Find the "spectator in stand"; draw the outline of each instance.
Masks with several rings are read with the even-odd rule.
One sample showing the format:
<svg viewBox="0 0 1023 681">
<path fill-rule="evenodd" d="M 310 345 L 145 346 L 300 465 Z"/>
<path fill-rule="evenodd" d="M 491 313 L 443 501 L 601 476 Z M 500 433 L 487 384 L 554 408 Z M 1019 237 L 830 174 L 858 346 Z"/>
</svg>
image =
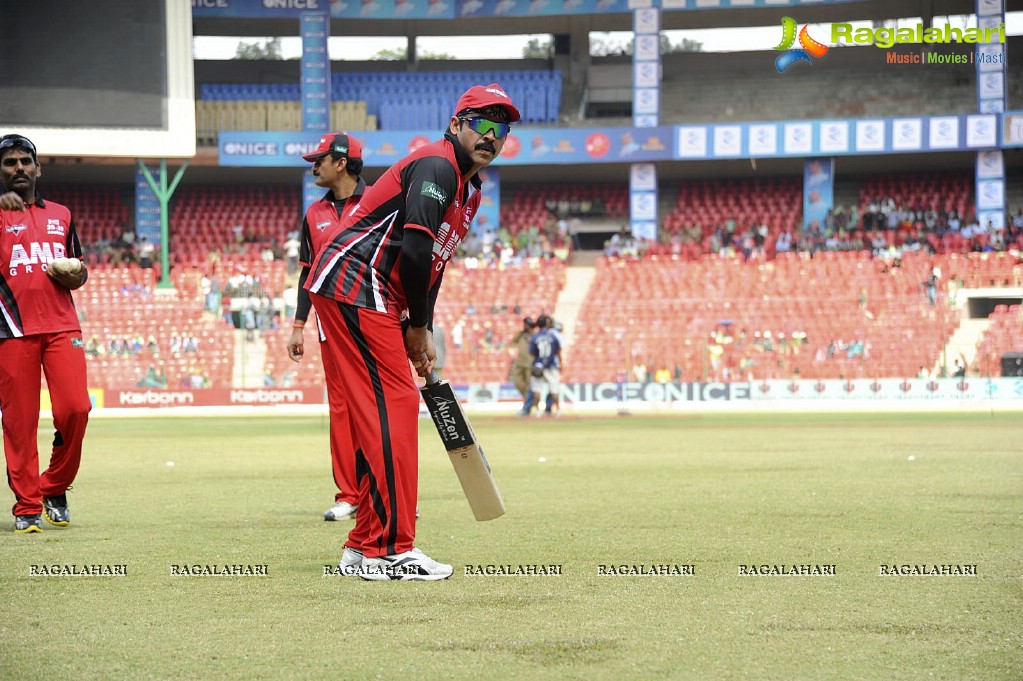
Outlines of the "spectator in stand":
<svg viewBox="0 0 1023 681">
<path fill-rule="evenodd" d="M 958 378 L 962 378 L 966 376 L 966 371 L 965 360 L 961 360 L 960 358 L 955 358 L 953 363 L 952 376 Z"/>
<path fill-rule="evenodd" d="M 925 294 L 927 301 L 931 306 L 935 306 L 937 302 L 937 295 L 938 281 L 941 275 L 940 270 L 936 267 L 932 269 L 924 283 Z"/>
<path fill-rule="evenodd" d="M 293 231 L 288 233 L 288 237 L 282 247 L 286 264 L 286 272 L 291 277 L 299 271 L 299 263 L 301 244 L 298 232 Z"/>
<path fill-rule="evenodd" d="M 202 370 L 198 368 L 195 368 L 191 370 L 189 377 L 189 387 L 193 389 L 202 389 L 209 388 L 211 384 L 207 374 Z"/>
<path fill-rule="evenodd" d="M 167 388 L 167 377 L 162 364 L 159 370 L 151 364 L 144 376 L 137 382 L 137 387 L 148 388 Z"/>
<path fill-rule="evenodd" d="M 155 245 L 149 241 L 147 237 L 142 237 L 138 245 L 138 258 L 139 266 L 144 269 L 149 269 L 153 267 L 153 260 L 156 249 Z"/>
<path fill-rule="evenodd" d="M 775 249 L 776 253 L 787 253 L 791 251 L 793 244 L 791 231 L 785 230 L 780 233 L 775 244 Z"/>
<path fill-rule="evenodd" d="M 86 355 L 98 356 L 106 354 L 106 351 L 103 345 L 99 340 L 97 334 L 92 334 L 86 345 Z"/>
</svg>

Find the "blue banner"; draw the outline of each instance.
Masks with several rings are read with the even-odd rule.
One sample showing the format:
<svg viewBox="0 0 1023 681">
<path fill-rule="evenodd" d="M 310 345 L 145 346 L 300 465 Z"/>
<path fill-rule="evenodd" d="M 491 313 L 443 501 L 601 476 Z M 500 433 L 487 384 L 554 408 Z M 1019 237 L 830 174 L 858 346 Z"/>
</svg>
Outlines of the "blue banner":
<svg viewBox="0 0 1023 681">
<path fill-rule="evenodd" d="M 309 12 L 301 14 L 300 26 L 302 42 L 301 73 L 302 125 L 304 131 L 326 133 L 330 127 L 331 101 L 330 64 L 328 48 L 329 28 L 329 15 L 325 12 Z M 323 194 L 323 190 L 316 186 L 314 177 L 310 171 L 303 175 L 303 206 L 304 212 Z"/>
<path fill-rule="evenodd" d="M 828 212 L 834 205 L 834 159 L 808 159 L 804 165 L 803 202 L 803 224 L 804 230 L 814 228 L 819 231 L 823 231 L 826 216 Z"/>
<path fill-rule="evenodd" d="M 303 130 L 326 132 L 330 124 L 331 98 L 330 93 L 331 87 L 330 64 L 328 51 L 329 21 L 327 14 L 303 13 L 300 21 L 302 45 L 301 68 L 300 66 Z"/>
<path fill-rule="evenodd" d="M 480 235 L 489 230 L 496 230 L 500 228 L 500 174 L 499 169 L 491 167 L 480 169 L 479 173 L 484 189 L 481 204 L 471 228 L 474 234 Z"/>
<path fill-rule="evenodd" d="M 630 163 L 671 160 L 710 160 L 742 158 L 802 158 L 824 156 L 982 150 L 1023 145 L 1023 112 L 1003 114 L 971 114 L 859 119 L 790 121 L 618 128 L 514 128 L 494 165 L 533 165 L 598 163 Z M 219 131 L 219 165 L 292 167 L 306 165 L 298 155 L 314 149 L 320 136 L 315 133 L 271 131 Z M 440 138 L 436 130 L 402 131 L 353 131 L 363 142 L 366 167 L 387 167 L 417 147 Z"/>
<path fill-rule="evenodd" d="M 579 128 L 563 129 L 517 128 L 510 134 L 500 157 L 495 161 L 495 165 L 516 165 L 598 163 L 663 160 L 671 157 L 672 128 L 668 127 L 651 128 L 595 129 Z M 270 166 L 285 167 L 306 165 L 299 155 L 315 149 L 319 134 L 298 132 L 220 131 L 219 136 L 220 166 Z M 387 167 L 421 145 L 439 139 L 437 131 L 351 131 L 364 143 L 363 154 L 366 167 Z"/>
<path fill-rule="evenodd" d="M 153 191 L 140 167 L 136 167 L 135 184 L 135 226 L 136 244 L 144 237 L 150 242 L 157 245 L 161 244 L 161 204 L 157 196 Z M 148 168 L 154 180 L 159 186 L 160 180 L 160 167 Z"/>
</svg>

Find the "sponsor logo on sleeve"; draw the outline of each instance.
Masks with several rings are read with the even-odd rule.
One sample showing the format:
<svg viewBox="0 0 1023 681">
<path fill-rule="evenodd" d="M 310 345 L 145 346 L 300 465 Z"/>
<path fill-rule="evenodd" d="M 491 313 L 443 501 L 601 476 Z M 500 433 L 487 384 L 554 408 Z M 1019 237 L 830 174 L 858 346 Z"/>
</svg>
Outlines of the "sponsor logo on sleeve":
<svg viewBox="0 0 1023 681">
<path fill-rule="evenodd" d="M 443 204 L 448 202 L 448 197 L 444 191 L 439 186 L 432 182 L 428 181 L 424 181 L 421 190 L 421 195 L 434 199 Z"/>
</svg>

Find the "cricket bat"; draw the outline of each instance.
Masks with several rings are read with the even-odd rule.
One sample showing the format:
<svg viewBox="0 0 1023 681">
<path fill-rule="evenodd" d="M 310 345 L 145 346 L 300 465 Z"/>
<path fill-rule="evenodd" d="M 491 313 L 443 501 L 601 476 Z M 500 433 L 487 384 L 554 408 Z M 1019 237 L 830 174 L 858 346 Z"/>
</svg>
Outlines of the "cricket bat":
<svg viewBox="0 0 1023 681">
<path fill-rule="evenodd" d="M 496 519 L 505 513 L 505 506 L 485 455 L 469 422 L 449 383 L 439 380 L 431 370 L 421 391 L 427 407 L 449 456 L 465 495 L 477 521 Z"/>
</svg>

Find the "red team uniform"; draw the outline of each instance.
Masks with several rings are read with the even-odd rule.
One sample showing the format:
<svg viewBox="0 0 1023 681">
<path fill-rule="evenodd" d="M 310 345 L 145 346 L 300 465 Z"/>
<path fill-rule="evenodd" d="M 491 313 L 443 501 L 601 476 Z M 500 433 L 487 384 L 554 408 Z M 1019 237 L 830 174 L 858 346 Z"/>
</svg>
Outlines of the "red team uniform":
<svg viewBox="0 0 1023 681">
<path fill-rule="evenodd" d="M 403 348 L 402 314 L 408 306 L 398 269 L 404 232 L 419 229 L 433 240 L 430 282 L 431 311 L 444 269 L 467 230 L 481 203 L 480 178 L 464 176 L 472 163 L 449 132 L 443 140 L 423 146 L 390 168 L 364 195 L 355 213 L 346 217 L 316 258 L 306 285 L 328 337 L 340 340 L 335 351 L 348 359 L 338 363 L 350 411 L 360 494 L 356 522 L 346 545 L 370 558 L 403 553 L 413 549 L 418 481 L 418 388 L 410 373 L 408 359 L 402 352 L 377 352 L 377 348 Z"/>
<path fill-rule="evenodd" d="M 25 210 L 0 210 L 0 405 L 8 480 L 16 499 L 13 509 L 14 516 L 41 514 L 43 497 L 62 496 L 77 474 L 91 405 L 86 382 L 86 360 L 81 329 L 71 292 L 55 282 L 45 273 L 49 262 L 58 257 L 81 257 L 82 251 L 69 208 L 37 196 L 34 203 L 26 205 Z M 41 377 L 44 372 L 49 388 L 55 431 L 48 469 L 40 476 L 37 431 L 39 421 Z"/>
<path fill-rule="evenodd" d="M 343 379 L 338 368 L 338 360 L 332 355 L 335 342 L 328 342 L 317 316 L 317 329 L 327 390 L 330 415 L 330 449 L 334 479 L 339 491 L 334 498 L 336 502 L 345 501 L 354 506 L 358 504 L 358 488 L 355 471 L 355 458 L 351 430 L 347 425 L 349 418 Z M 358 203 L 367 186 L 361 177 L 353 194 L 345 200 L 335 200 L 333 191 L 329 191 L 318 201 L 308 208 L 301 230 L 299 262 L 304 267 L 312 267 L 313 257 L 326 243 L 327 237 L 339 223 L 342 216 Z"/>
</svg>

